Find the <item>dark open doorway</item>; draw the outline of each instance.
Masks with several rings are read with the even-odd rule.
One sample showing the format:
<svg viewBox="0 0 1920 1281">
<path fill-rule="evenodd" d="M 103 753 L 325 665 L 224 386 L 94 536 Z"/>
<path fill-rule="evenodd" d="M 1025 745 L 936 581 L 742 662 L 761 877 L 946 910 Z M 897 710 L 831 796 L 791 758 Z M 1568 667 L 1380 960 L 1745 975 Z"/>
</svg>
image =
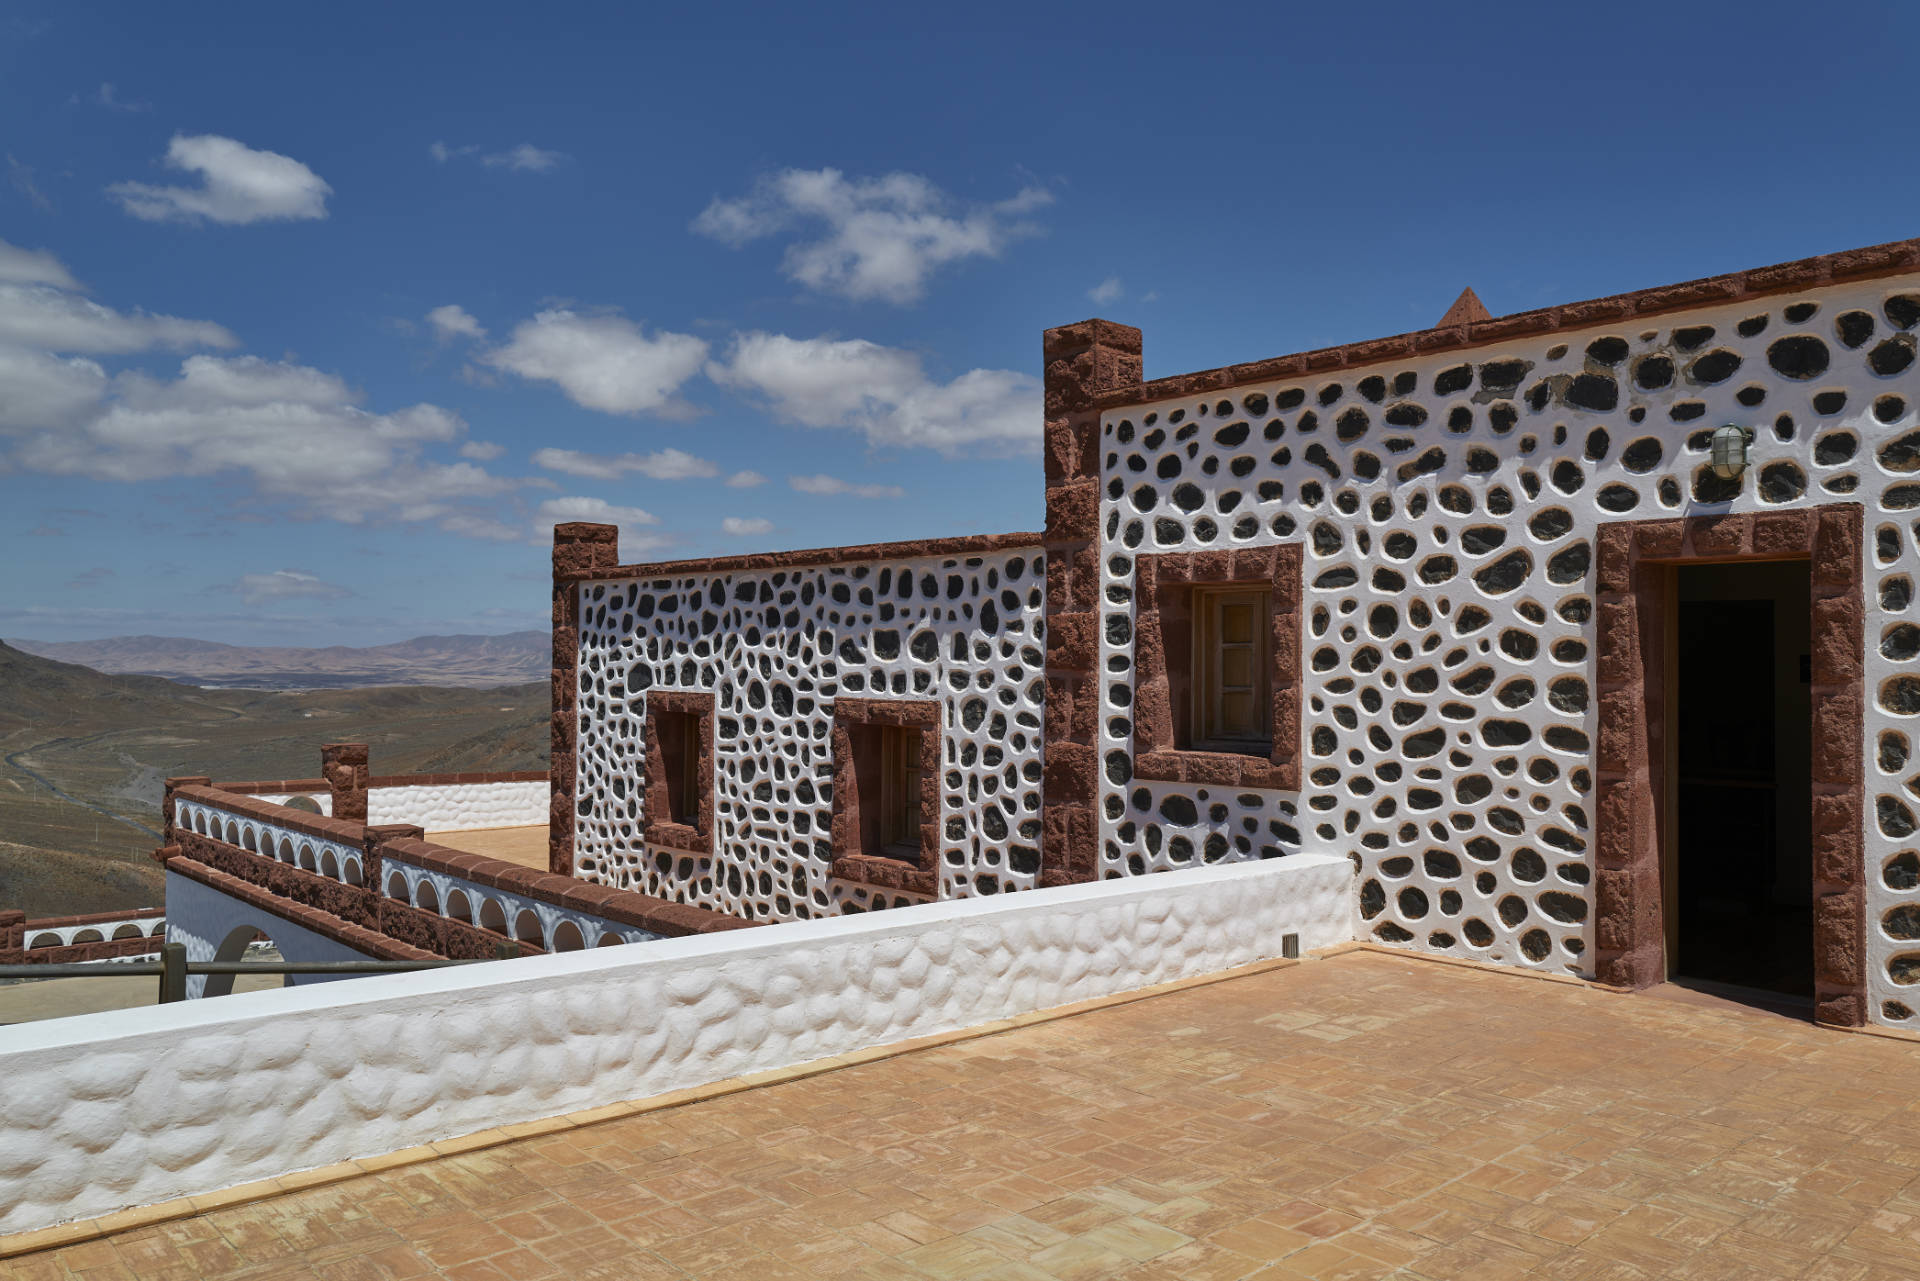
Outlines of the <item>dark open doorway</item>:
<svg viewBox="0 0 1920 1281">
<path fill-rule="evenodd" d="M 1810 789 L 1811 711 L 1809 565 L 1805 560 L 1683 565 L 1675 569 L 1674 740 L 1669 792 L 1676 820 L 1668 848 L 1669 958 L 1674 979 L 1764 991 L 1811 1002 L 1814 992 Z"/>
</svg>

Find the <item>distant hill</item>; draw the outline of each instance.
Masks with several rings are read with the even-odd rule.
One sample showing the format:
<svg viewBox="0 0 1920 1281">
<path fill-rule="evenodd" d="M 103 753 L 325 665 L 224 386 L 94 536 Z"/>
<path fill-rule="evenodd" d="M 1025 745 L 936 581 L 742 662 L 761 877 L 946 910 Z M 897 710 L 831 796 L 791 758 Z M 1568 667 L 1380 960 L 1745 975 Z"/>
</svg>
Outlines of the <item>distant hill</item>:
<svg viewBox="0 0 1920 1281">
<path fill-rule="evenodd" d="M 155 676 L 194 685 L 233 689 L 310 689 L 397 685 L 427 685 L 481 688 L 546 680 L 550 669 L 551 641 L 547 632 L 527 631 L 501 635 L 424 636 L 383 646 L 310 648 L 239 646 L 195 639 L 141 635 L 90 641 L 56 642 L 16 639 L 6 643 L 27 654 L 80 665 L 108 674 Z"/>
<path fill-rule="evenodd" d="M 543 657 L 539 681 L 489 688 L 386 684 L 373 687 L 272 691 L 247 688 L 206 688 L 143 675 L 113 675 L 23 652 L 0 642 L 0 908 L 23 908 L 32 916 L 159 904 L 162 873 L 146 856 L 158 844 L 158 803 L 166 776 L 205 775 L 227 780 L 314 777 L 324 741 L 368 742 L 375 773 L 540 769 L 546 765 L 549 690 Z"/>
</svg>

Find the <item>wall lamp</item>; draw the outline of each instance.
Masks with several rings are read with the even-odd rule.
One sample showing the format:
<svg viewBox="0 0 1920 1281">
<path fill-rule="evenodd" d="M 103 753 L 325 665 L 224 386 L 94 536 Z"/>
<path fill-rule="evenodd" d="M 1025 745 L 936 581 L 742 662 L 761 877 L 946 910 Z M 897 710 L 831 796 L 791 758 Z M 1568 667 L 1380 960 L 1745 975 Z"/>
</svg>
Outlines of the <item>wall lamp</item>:
<svg viewBox="0 0 1920 1281">
<path fill-rule="evenodd" d="M 1748 466 L 1748 450 L 1756 433 L 1750 428 L 1728 423 L 1715 429 L 1711 438 L 1710 466 L 1714 474 L 1723 479 L 1737 479 Z"/>
</svg>

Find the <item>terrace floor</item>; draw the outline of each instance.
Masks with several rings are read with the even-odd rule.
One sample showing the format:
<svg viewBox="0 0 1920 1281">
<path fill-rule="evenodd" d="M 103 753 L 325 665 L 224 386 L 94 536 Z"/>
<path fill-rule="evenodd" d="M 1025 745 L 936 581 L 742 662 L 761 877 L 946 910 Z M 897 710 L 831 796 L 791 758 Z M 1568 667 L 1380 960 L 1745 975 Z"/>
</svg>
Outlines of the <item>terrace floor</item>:
<svg viewBox="0 0 1920 1281">
<path fill-rule="evenodd" d="M 1836 1032 L 1728 1003 L 1627 996 L 1362 950 L 731 1095 L 433 1161 L 0 1263 L 0 1278 L 291 1278 L 634 1279 L 925 1278 L 1468 1279 L 1806 1278 L 1907 1281 L 1920 1273 L 1920 1044 Z"/>
<path fill-rule="evenodd" d="M 541 825 L 459 831 L 427 832 L 425 839 L 444 847 L 495 858 L 544 872 L 549 870 L 549 835 L 547 825 Z"/>
</svg>

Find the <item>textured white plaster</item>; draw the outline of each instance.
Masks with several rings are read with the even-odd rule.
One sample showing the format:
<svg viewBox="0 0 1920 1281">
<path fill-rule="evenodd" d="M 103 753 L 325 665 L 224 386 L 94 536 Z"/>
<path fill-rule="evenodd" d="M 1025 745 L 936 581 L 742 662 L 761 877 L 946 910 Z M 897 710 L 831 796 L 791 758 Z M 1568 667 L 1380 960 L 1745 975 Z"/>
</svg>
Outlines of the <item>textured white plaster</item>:
<svg viewBox="0 0 1920 1281">
<path fill-rule="evenodd" d="M 1304 856 L 661 941 L 646 948 L 610 948 L 82 1016 L 12 1027 L 0 1047 L 0 1232 L 14 1232 L 232 1186 L 293 1171 L 950 1030 L 1277 956 L 1289 932 L 1308 950 L 1348 938 L 1353 871 L 1345 858 Z"/>
<path fill-rule="evenodd" d="M 429 831 L 459 831 L 546 824 L 551 790 L 546 779 L 527 781 L 374 787 L 368 793 L 368 823 L 372 825 L 395 823 L 417 824 Z"/>
<path fill-rule="evenodd" d="M 1920 673 L 1910 600 L 1920 568 L 1920 456 L 1911 442 L 1881 452 L 1916 429 L 1920 366 L 1876 373 L 1870 357 L 1895 366 L 1915 348 L 1912 315 L 1887 300 L 1920 287 L 1912 276 L 1761 299 L 1108 411 L 1102 416 L 1102 664 L 1110 695 L 1102 716 L 1102 867 L 1109 873 L 1152 871 L 1216 857 L 1237 860 L 1307 846 L 1350 853 L 1379 892 L 1359 928 L 1406 947 L 1583 974 L 1591 973 L 1592 555 L 1601 522 L 1865 504 L 1867 915 L 1871 1017 L 1898 1026 L 1885 1001 L 1920 1009 L 1920 875 L 1881 869 L 1911 844 L 1914 716 L 1889 711 L 1885 682 Z M 1304 544 L 1303 790 L 1284 794 L 1131 780 L 1134 555 L 1293 543 Z M 1726 422 L 1755 427 L 1750 466 L 1732 501 L 1702 501 L 1694 487 L 1708 455 L 1698 435 Z M 1829 364 L 1810 378 L 1788 377 L 1770 365 L 1770 347 L 1798 335 L 1820 339 Z M 1617 407 L 1584 409 L 1566 394 L 1582 374 L 1614 379 Z M 1519 549 L 1529 562 L 1517 586 L 1484 588 L 1474 576 Z M 1804 493 L 1760 492 L 1770 465 L 1797 466 Z M 1666 356 L 1675 370 L 1665 387 L 1636 385 L 1639 361 Z M 1710 382 L 1695 362 L 1717 350 L 1738 358 L 1735 371 Z M 1841 341 L 1836 321 L 1857 310 L 1872 330 L 1857 346 Z M 1512 387 L 1488 386 L 1488 365 L 1526 362 Z M 1873 744 L 1884 729 L 1904 745 L 1876 769 Z M 1408 738 L 1439 732 L 1430 755 L 1411 756 Z M 1599 339 L 1618 339 L 1616 364 L 1588 350 Z M 1690 349 L 1679 332 L 1699 325 L 1713 330 Z M 1444 558 L 1455 566 L 1440 582 L 1422 577 Z M 1843 392 L 1844 407 L 1819 409 L 1814 399 Z M 1788 310 L 1810 302 L 1818 311 L 1790 320 Z"/>
<path fill-rule="evenodd" d="M 318 813 L 324 816 L 331 816 L 331 793 L 323 790 L 312 793 L 256 794 L 253 799 L 278 805 L 286 805 L 290 801 L 297 798 L 312 802 L 318 807 Z"/>
<path fill-rule="evenodd" d="M 1037 548 L 779 571 L 694 574 L 582 584 L 580 591 L 576 876 L 750 919 L 795 919 L 908 902 L 914 897 L 842 882 L 830 876 L 832 706 L 837 696 L 939 700 L 942 706 L 940 897 L 1031 888 L 1038 878 L 1044 708 L 1044 557 Z M 702 858 L 646 847 L 643 742 L 647 690 L 713 692 L 716 701 L 714 853 Z"/>
<path fill-rule="evenodd" d="M 291 962 L 320 962 L 375 959 L 368 955 L 193 879 L 170 871 L 165 880 L 169 913 L 166 941 L 185 943 L 189 962 L 212 961 L 222 942 L 238 927 L 251 927 L 267 935 L 284 959 Z M 289 985 L 329 982 L 355 976 L 330 975 L 289 975 Z M 186 992 L 190 998 L 201 998 L 207 979 L 205 975 L 188 975 Z"/>
</svg>

